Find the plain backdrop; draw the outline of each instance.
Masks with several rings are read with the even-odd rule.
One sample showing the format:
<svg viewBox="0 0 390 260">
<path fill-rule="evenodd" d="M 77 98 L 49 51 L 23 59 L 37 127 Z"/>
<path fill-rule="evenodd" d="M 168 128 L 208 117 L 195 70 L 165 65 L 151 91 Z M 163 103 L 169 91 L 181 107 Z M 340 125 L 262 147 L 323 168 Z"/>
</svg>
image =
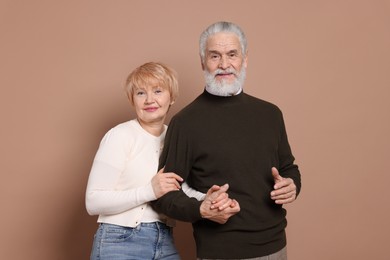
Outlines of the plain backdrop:
<svg viewBox="0 0 390 260">
<path fill-rule="evenodd" d="M 204 84 L 198 53 L 198 36 L 209 24 L 222 20 L 235 22 L 243 28 L 249 41 L 249 59 L 245 92 L 277 104 L 284 113 L 290 143 L 302 174 L 302 191 L 297 201 L 288 206 L 288 251 L 290 260 L 389 259 L 388 241 L 390 229 L 389 178 L 390 115 L 390 2 L 386 0 L 292 0 L 214 1 L 210 0 L 182 1 L 123 0 L 67 1 L 38 0 L 34 1 L 0 0 L 0 111 L 1 115 L 0 252 L 0 259 L 36 259 L 43 260 L 88 259 L 96 226 L 96 216 L 89 216 L 85 211 L 84 196 L 88 174 L 101 138 L 112 126 L 135 117 L 123 91 L 123 82 L 130 71 L 148 61 L 162 61 L 178 70 L 180 85 L 180 96 L 170 112 L 168 119 L 202 92 Z M 196 259 L 190 223 L 180 223 L 174 230 L 177 245 L 184 260 Z M 256 120 L 256 114 L 248 114 L 248 120 Z"/>
</svg>

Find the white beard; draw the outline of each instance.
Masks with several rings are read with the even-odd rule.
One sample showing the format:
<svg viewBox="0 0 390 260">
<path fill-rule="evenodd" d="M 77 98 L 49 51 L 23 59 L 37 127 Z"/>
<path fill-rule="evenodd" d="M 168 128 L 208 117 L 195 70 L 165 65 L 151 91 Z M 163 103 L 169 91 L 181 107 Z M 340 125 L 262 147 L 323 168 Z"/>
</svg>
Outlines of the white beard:
<svg viewBox="0 0 390 260">
<path fill-rule="evenodd" d="M 246 69 L 244 65 L 238 75 L 234 69 L 221 70 L 221 69 L 216 70 L 214 73 L 210 73 L 206 70 L 204 70 L 204 74 L 206 83 L 206 90 L 211 94 L 219 96 L 229 96 L 236 95 L 243 87 L 244 82 L 246 77 Z M 228 83 L 223 78 L 221 81 L 217 81 L 214 77 L 218 74 L 223 73 L 223 72 L 232 73 L 237 76 L 232 83 Z"/>
</svg>

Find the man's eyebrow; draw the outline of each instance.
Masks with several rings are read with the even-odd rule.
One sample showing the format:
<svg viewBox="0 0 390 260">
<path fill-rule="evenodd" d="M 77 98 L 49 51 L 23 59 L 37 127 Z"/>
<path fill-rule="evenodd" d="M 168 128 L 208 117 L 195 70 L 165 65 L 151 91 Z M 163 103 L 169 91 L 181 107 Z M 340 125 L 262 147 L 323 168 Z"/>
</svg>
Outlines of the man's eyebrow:
<svg viewBox="0 0 390 260">
<path fill-rule="evenodd" d="M 208 50 L 207 53 L 210 54 L 217 54 L 221 55 L 221 52 L 220 52 L 216 50 Z M 229 54 L 235 54 L 240 52 L 236 49 L 231 49 L 233 50 L 230 50 L 226 53 Z"/>
<path fill-rule="evenodd" d="M 232 49 L 234 50 L 230 50 L 228 53 L 228 54 L 237 53 L 238 53 L 238 50 L 236 49 Z"/>
<path fill-rule="evenodd" d="M 208 50 L 207 53 L 210 54 L 221 54 L 221 53 L 215 50 Z"/>
</svg>

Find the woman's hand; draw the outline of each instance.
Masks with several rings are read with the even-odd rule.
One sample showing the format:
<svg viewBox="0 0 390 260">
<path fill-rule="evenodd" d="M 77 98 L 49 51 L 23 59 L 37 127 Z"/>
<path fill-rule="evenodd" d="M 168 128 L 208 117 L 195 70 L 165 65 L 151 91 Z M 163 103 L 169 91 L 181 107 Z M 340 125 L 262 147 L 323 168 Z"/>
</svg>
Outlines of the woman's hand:
<svg viewBox="0 0 390 260">
<path fill-rule="evenodd" d="M 152 178 L 151 182 L 153 189 L 154 192 L 157 198 L 159 198 L 171 191 L 179 190 L 181 186 L 179 182 L 182 182 L 183 180 L 180 176 L 172 172 L 170 172 L 164 173 L 164 168 L 163 168 Z"/>
</svg>

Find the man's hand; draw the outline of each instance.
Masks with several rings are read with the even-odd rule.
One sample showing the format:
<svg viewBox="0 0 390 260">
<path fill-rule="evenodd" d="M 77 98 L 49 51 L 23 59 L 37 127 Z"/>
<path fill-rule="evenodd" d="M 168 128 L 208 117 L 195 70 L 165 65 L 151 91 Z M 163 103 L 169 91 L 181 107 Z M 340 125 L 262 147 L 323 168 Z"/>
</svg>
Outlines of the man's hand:
<svg viewBox="0 0 390 260">
<path fill-rule="evenodd" d="M 296 186 L 294 182 L 291 178 L 283 178 L 275 167 L 272 167 L 272 174 L 275 182 L 274 189 L 271 193 L 271 199 L 274 200 L 276 204 L 286 204 L 295 201 L 296 197 Z"/>
<path fill-rule="evenodd" d="M 227 191 L 230 185 L 226 184 L 222 186 L 213 185 L 208 191 L 205 198 L 200 207 L 200 212 L 202 217 L 218 223 L 222 224 L 226 223 L 228 219 L 232 216 L 236 214 L 240 211 L 240 207 L 238 202 L 236 200 L 228 198 Z"/>
</svg>

